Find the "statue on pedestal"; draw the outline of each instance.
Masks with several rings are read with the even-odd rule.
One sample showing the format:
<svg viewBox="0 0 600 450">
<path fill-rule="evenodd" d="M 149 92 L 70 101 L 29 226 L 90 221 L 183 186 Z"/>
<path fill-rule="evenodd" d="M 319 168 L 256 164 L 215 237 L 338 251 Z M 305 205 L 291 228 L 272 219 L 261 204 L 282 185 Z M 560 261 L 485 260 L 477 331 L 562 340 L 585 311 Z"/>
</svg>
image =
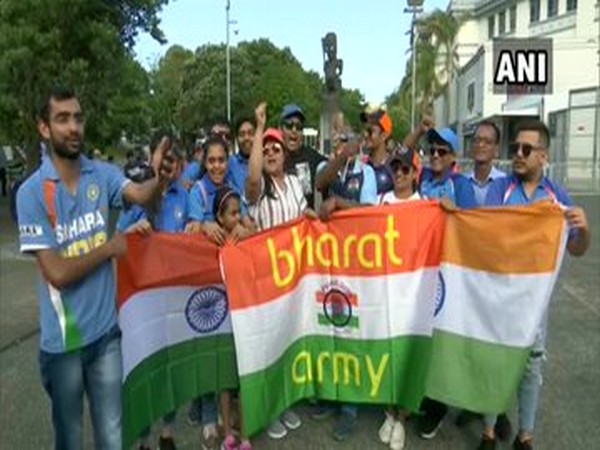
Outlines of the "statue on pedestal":
<svg viewBox="0 0 600 450">
<path fill-rule="evenodd" d="M 322 44 L 324 60 L 325 83 L 327 92 L 332 93 L 339 92 L 341 89 L 341 76 L 343 68 L 343 61 L 337 58 L 337 38 L 335 33 L 329 32 L 322 40 Z"/>
</svg>

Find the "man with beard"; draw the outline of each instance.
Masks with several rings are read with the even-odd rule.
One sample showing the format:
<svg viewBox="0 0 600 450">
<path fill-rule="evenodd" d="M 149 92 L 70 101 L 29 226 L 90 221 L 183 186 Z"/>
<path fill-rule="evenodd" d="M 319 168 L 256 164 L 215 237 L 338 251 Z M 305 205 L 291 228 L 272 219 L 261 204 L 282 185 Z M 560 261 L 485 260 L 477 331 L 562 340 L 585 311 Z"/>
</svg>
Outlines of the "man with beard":
<svg viewBox="0 0 600 450">
<path fill-rule="evenodd" d="M 280 118 L 280 128 L 283 132 L 286 149 L 288 153 L 285 160 L 287 170 L 293 170 L 300 180 L 307 203 L 309 208 L 314 209 L 314 190 L 317 168 L 321 162 L 327 161 L 327 158 L 315 150 L 304 145 L 304 137 L 303 132 L 305 120 L 305 116 L 303 111 L 298 105 L 290 104 L 283 108 Z"/>
<path fill-rule="evenodd" d="M 253 144 L 255 129 L 252 119 L 244 118 L 238 122 L 237 131 L 238 152 L 230 157 L 229 164 L 229 171 L 234 183 L 238 190 L 238 192 L 244 192 L 246 180 L 248 173 L 248 163 Z"/>
<path fill-rule="evenodd" d="M 501 178 L 493 182 L 488 191 L 485 202 L 486 206 L 504 206 L 527 205 L 540 201 L 550 200 L 559 205 L 565 210 L 565 217 L 569 227 L 567 250 L 572 256 L 583 256 L 590 246 L 590 232 L 585 212 L 582 208 L 576 207 L 565 189 L 554 183 L 544 175 L 544 169 L 548 162 L 550 142 L 550 134 L 545 124 L 536 120 L 519 123 L 515 142 L 509 143 L 509 154 L 513 160 L 513 172 L 511 176 Z M 533 449 L 533 432 L 542 384 L 542 365 L 546 358 L 545 344 L 548 318 L 546 313 L 539 328 L 518 389 L 519 415 L 519 432 L 513 443 L 513 450 L 526 450 Z M 486 416 L 484 433 L 479 449 L 494 449 L 496 445 L 494 426 L 497 419 L 493 416 Z"/>
<path fill-rule="evenodd" d="M 108 238 L 109 208 L 121 208 L 124 199 L 131 203 L 143 204 L 149 202 L 172 171 L 168 140 L 163 139 L 152 162 L 156 176 L 142 184 L 130 183 L 116 166 L 89 159 L 82 154 L 84 134 L 84 118 L 78 99 L 72 90 L 56 87 L 47 98 L 40 111 L 37 129 L 50 146 L 39 167 L 18 190 L 17 203 L 21 251 L 35 256 L 42 277 L 39 288 L 41 337 L 39 358 L 42 382 L 51 400 L 56 449 L 83 449 L 82 409 L 84 392 L 89 401 L 96 448 L 121 450 L 121 394 L 122 368 L 119 331 L 116 308 L 116 290 L 112 259 L 126 253 L 126 240 L 122 234 Z"/>
</svg>

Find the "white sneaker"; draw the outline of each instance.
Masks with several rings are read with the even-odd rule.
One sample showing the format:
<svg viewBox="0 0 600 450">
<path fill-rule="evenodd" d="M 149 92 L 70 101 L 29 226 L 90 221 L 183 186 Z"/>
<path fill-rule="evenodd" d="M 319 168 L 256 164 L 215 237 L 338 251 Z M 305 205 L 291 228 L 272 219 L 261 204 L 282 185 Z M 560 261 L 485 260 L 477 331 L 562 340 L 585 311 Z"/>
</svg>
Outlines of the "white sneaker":
<svg viewBox="0 0 600 450">
<path fill-rule="evenodd" d="M 301 420 L 297 414 L 290 409 L 284 412 L 281 417 L 281 420 L 286 427 L 291 430 L 298 429 L 302 424 Z"/>
<path fill-rule="evenodd" d="M 392 434 L 393 429 L 395 421 L 393 416 L 386 412 L 386 418 L 384 422 L 380 428 L 378 433 L 380 438 L 381 442 L 385 444 L 389 444 L 391 440 Z"/>
<path fill-rule="evenodd" d="M 390 449 L 393 450 L 403 450 L 405 446 L 406 436 L 404 427 L 401 421 L 395 421 L 393 427 L 392 434 L 391 432 Z"/>
<path fill-rule="evenodd" d="M 287 430 L 286 428 L 279 419 L 277 419 L 270 425 L 267 431 L 268 436 L 273 439 L 281 439 L 287 435 Z"/>
</svg>

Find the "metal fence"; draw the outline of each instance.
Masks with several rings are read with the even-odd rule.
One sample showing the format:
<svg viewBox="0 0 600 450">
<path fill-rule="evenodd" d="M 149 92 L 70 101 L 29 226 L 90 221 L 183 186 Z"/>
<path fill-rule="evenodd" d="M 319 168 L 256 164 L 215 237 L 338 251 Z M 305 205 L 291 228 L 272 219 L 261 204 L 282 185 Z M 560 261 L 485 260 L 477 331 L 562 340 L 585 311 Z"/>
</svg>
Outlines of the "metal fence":
<svg viewBox="0 0 600 450">
<path fill-rule="evenodd" d="M 572 159 L 567 162 L 551 163 L 546 171 L 546 175 L 552 180 L 565 187 L 568 191 L 576 193 L 592 193 L 596 194 L 600 193 L 600 161 L 595 162 L 590 158 L 588 159 Z M 512 160 L 498 160 L 496 166 L 497 168 L 510 174 L 512 167 Z M 473 160 L 464 159 L 458 161 L 463 173 L 473 169 Z"/>
</svg>

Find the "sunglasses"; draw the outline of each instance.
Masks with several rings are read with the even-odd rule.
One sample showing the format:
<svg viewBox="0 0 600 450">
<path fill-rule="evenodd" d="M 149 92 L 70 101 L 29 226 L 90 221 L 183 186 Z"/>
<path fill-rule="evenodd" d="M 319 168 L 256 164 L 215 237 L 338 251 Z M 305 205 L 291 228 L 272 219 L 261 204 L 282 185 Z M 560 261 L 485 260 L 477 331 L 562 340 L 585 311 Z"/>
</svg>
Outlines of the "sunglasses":
<svg viewBox="0 0 600 450">
<path fill-rule="evenodd" d="M 433 145 L 429 148 L 429 152 L 431 156 L 433 156 L 437 153 L 440 157 L 443 157 L 450 153 L 450 152 L 449 148 Z"/>
<path fill-rule="evenodd" d="M 276 143 L 273 144 L 265 146 L 263 150 L 263 154 L 266 155 L 272 152 L 275 154 L 279 154 L 282 150 L 282 148 L 280 144 Z"/>
<path fill-rule="evenodd" d="M 283 126 L 286 130 L 290 131 L 292 130 L 299 131 L 303 131 L 303 125 L 301 122 L 293 121 L 289 121 L 289 120 L 283 122 Z"/>
<path fill-rule="evenodd" d="M 532 151 L 544 148 L 540 146 L 535 146 L 531 144 L 527 143 L 511 142 L 508 146 L 508 150 L 509 156 L 513 157 L 516 156 L 520 149 L 524 158 L 528 158 Z"/>
<path fill-rule="evenodd" d="M 404 165 L 396 165 L 393 169 L 395 174 L 396 173 L 400 170 L 402 174 L 403 175 L 405 176 L 411 173 L 412 167 Z"/>
</svg>

